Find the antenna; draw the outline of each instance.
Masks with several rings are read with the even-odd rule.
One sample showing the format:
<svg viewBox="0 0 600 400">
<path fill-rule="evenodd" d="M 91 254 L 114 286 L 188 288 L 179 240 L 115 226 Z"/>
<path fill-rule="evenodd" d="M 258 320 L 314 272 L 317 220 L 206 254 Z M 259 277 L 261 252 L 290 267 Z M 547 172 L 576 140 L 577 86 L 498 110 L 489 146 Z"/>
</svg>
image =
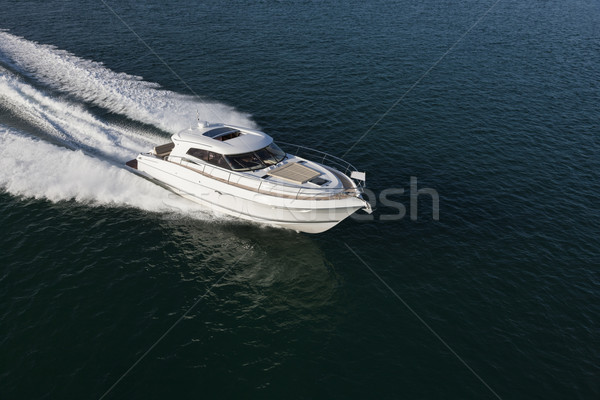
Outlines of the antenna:
<svg viewBox="0 0 600 400">
<path fill-rule="evenodd" d="M 199 111 L 197 107 L 196 111 L 197 117 L 197 125 L 198 127 L 202 127 L 203 125 L 206 126 L 206 121 L 203 123 L 201 123 L 199 116 Z"/>
</svg>

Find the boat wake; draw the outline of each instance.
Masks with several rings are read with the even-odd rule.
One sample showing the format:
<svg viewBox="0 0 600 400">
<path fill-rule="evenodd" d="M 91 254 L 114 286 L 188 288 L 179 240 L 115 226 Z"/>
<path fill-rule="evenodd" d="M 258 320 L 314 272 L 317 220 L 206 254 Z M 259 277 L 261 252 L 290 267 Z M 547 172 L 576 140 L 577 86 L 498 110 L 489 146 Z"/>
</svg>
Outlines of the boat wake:
<svg viewBox="0 0 600 400">
<path fill-rule="evenodd" d="M 203 120 L 214 121 L 256 128 L 255 124 L 250 120 L 249 115 L 235 111 L 232 107 L 218 103 L 204 101 L 188 96 L 161 89 L 158 84 L 145 81 L 140 77 L 112 71 L 100 63 L 80 58 L 70 53 L 48 45 L 42 45 L 0 30 L 0 61 L 13 68 L 21 74 L 83 102 L 101 107 L 114 113 L 125 115 L 134 120 L 154 125 L 169 133 L 176 133 L 189 126 L 190 121 L 195 121 L 197 116 Z"/>
<path fill-rule="evenodd" d="M 169 192 L 145 180 L 138 178 L 127 171 L 99 158 L 89 156 L 80 150 L 74 151 L 62 148 L 39 139 L 26 136 L 12 128 L 0 127 L 0 186 L 13 195 L 37 198 L 44 198 L 52 201 L 71 200 L 100 205 L 121 205 L 132 206 L 151 211 L 169 211 Z"/>
<path fill-rule="evenodd" d="M 47 199 L 52 201 L 75 200 L 92 204 L 132 206 L 151 211 L 181 211 L 189 213 L 196 208 L 188 202 L 122 168 L 124 162 L 140 152 L 164 141 L 169 134 L 177 132 L 195 122 L 197 115 L 202 119 L 213 120 L 218 117 L 224 122 L 248 126 L 254 126 L 248 115 L 235 111 L 232 107 L 217 103 L 208 104 L 192 97 L 161 89 L 158 84 L 147 82 L 138 77 L 112 71 L 100 63 L 83 59 L 52 46 L 38 44 L 0 30 L 0 187 L 13 195 Z M 97 112 L 98 108 L 135 123 L 116 123 Z"/>
</svg>

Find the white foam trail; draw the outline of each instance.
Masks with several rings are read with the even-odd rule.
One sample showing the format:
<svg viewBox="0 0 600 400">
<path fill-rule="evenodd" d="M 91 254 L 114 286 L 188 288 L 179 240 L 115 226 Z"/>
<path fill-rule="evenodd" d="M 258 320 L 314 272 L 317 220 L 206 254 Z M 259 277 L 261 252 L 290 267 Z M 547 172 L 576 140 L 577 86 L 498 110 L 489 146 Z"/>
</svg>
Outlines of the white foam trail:
<svg viewBox="0 0 600 400">
<path fill-rule="evenodd" d="M 137 77 L 113 72 L 99 63 L 82 59 L 51 46 L 43 45 L 0 31 L 0 62 L 13 68 L 18 74 L 12 73 L 0 65 L 0 106 L 24 122 L 25 126 L 35 126 L 40 131 L 35 133 L 67 147 L 57 146 L 0 124 L 0 188 L 14 195 L 60 201 L 73 199 L 88 204 L 130 206 L 150 211 L 173 212 L 205 220 L 216 218 L 211 212 L 125 170 L 116 166 L 155 145 L 165 141 L 164 137 L 152 136 L 138 128 L 109 124 L 87 110 L 84 101 L 173 132 L 186 128 L 190 121 L 195 121 L 197 107 L 201 113 L 208 113 L 206 106 L 190 97 L 159 89 L 157 84 L 145 82 Z M 226 105 L 213 105 L 227 116 L 221 121 L 254 127 L 249 118 Z M 17 74 L 28 76 L 69 96 L 56 95 L 30 85 Z"/>
<path fill-rule="evenodd" d="M 14 115 L 26 122 L 39 128 L 46 134 L 72 149 L 84 149 L 88 151 L 100 153 L 105 157 L 118 161 L 123 161 L 133 158 L 137 153 L 150 148 L 156 143 L 165 139 L 133 132 L 101 121 L 90 113 L 81 105 L 62 99 L 53 97 L 32 87 L 16 77 L 0 68 L 0 104 Z"/>
<path fill-rule="evenodd" d="M 25 136 L 14 130 L 0 125 L 0 186 L 12 195 L 47 199 L 55 202 L 74 199 L 80 202 L 95 205 L 129 206 L 156 212 L 177 212 L 203 219 L 210 218 L 209 213 L 198 211 L 198 206 L 142 178 L 102 160 L 86 155 L 81 150 L 74 151 Z"/>
<path fill-rule="evenodd" d="M 0 57 L 18 71 L 60 91 L 67 93 L 81 100 L 146 123 L 152 124 L 168 132 L 175 133 L 195 123 L 198 111 L 200 119 L 216 122 L 221 122 L 250 127 L 256 127 L 247 114 L 235 111 L 232 107 L 222 104 L 201 102 L 195 98 L 160 89 L 158 84 L 143 81 L 142 78 L 112 71 L 100 63 L 80 58 L 66 51 L 57 49 L 53 46 L 39 44 L 0 30 Z"/>
</svg>

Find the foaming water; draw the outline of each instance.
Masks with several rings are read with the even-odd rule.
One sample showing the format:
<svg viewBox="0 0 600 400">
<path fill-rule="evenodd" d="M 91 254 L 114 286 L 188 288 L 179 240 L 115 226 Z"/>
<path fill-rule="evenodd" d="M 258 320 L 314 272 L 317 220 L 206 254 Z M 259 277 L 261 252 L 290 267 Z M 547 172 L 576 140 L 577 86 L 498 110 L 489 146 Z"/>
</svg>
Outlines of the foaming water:
<svg viewBox="0 0 600 400">
<path fill-rule="evenodd" d="M 150 147 L 161 139 L 155 136 L 143 136 L 104 122 L 87 111 L 84 106 L 65 99 L 55 97 L 28 84 L 17 76 L 5 70 L 0 69 L 0 100 L 2 107 L 15 117 L 30 126 L 38 128 L 35 134 L 44 136 L 54 142 L 73 149 L 84 149 L 90 152 L 101 154 L 105 157 L 116 161 L 125 160 L 132 157 L 137 153 Z"/>
<path fill-rule="evenodd" d="M 80 58 L 70 53 L 52 46 L 39 44 L 0 30 L 0 60 L 9 65 L 20 73 L 54 89 L 70 95 L 81 101 L 106 109 L 114 113 L 122 114 L 132 119 L 154 125 L 168 132 L 175 133 L 187 127 L 197 119 L 216 121 L 250 127 L 256 127 L 247 114 L 238 112 L 228 105 L 212 102 L 203 102 L 190 96 L 183 95 L 166 90 L 161 90 L 158 84 L 144 81 L 141 77 L 115 72 L 97 62 Z"/>
<path fill-rule="evenodd" d="M 215 218 L 205 210 L 199 210 L 198 206 L 132 174 L 122 167 L 124 161 L 134 158 L 136 154 L 164 141 L 164 137 L 140 128 L 120 126 L 106 121 L 92 112 L 89 105 L 105 109 L 112 113 L 173 133 L 185 128 L 198 118 L 232 123 L 252 127 L 256 126 L 249 117 L 224 104 L 204 103 L 192 97 L 160 89 L 158 84 L 144 81 L 139 77 L 113 71 L 94 61 L 86 60 L 52 46 L 39 44 L 0 30 L 0 106 L 5 114 L 18 121 L 17 128 L 0 123 L 0 186 L 13 195 L 47 199 L 53 201 L 73 200 L 98 205 L 125 205 L 156 212 L 173 212 L 202 219 Z"/>
<path fill-rule="evenodd" d="M 124 205 L 157 212 L 176 212 L 191 213 L 194 208 L 193 204 L 160 187 L 106 161 L 87 155 L 81 150 L 75 151 L 54 145 L 35 138 L 27 137 L 12 129 L 0 126 L 0 186 L 12 195 L 47 199 L 55 202 L 74 199 L 80 202 L 98 205 Z"/>
<path fill-rule="evenodd" d="M 493 394 L 421 322 L 425 321 L 501 398 L 600 398 L 600 346 L 599 241 L 597 109 L 599 67 L 597 9 L 592 1 L 499 2 L 477 26 L 464 35 L 492 4 L 484 1 L 462 2 L 322 2 L 189 1 L 111 2 L 111 7 L 185 78 L 192 87 L 255 113 L 265 129 L 340 155 L 461 37 L 461 41 L 381 121 L 350 154 L 350 162 L 367 171 L 378 209 L 371 222 L 348 219 L 322 235 L 310 236 L 245 224 L 189 218 L 187 212 L 162 212 L 161 195 L 170 210 L 178 197 L 120 170 L 126 152 L 105 155 L 105 148 L 136 148 L 167 137 L 165 118 L 182 111 L 181 125 L 195 121 L 195 99 L 166 92 L 134 75 L 174 88 L 182 86 L 100 2 L 9 2 L 0 15 L 0 25 L 19 35 L 70 50 L 70 54 L 14 36 L 0 35 L 0 67 L 10 71 L 0 92 L 0 125 L 6 128 L 0 140 L 0 224 L 3 230 L 0 258 L 0 392 L 3 398 L 98 398 L 118 382 L 106 398 L 188 398 L 200 396 L 234 398 L 493 398 Z M 418 189 L 434 188 L 440 195 L 440 221 L 431 220 L 431 196 L 417 195 L 418 220 L 411 220 L 410 176 L 418 177 Z M 407 208 L 402 220 L 383 220 L 399 211 L 383 205 L 385 195 Z M 106 62 L 99 66 L 72 54 Z M 404 188 L 403 195 L 383 188 Z M 161 114 L 165 104 L 172 114 Z"/>
</svg>

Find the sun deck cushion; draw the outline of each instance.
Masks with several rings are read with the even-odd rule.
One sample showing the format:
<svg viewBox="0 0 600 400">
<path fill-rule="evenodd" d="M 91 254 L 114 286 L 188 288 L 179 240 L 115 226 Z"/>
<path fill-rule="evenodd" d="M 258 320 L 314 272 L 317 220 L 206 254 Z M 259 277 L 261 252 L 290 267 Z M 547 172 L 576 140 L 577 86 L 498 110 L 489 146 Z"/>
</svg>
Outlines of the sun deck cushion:
<svg viewBox="0 0 600 400">
<path fill-rule="evenodd" d="M 158 146 L 157 146 L 153 149 L 157 156 L 162 156 L 166 155 L 171 152 L 174 147 L 174 144 L 175 143 L 171 142 L 169 143 Z"/>
<path fill-rule="evenodd" d="M 268 176 L 269 175 L 294 183 L 301 184 L 321 175 L 321 173 L 313 169 L 298 163 L 289 163 L 268 172 Z"/>
</svg>

